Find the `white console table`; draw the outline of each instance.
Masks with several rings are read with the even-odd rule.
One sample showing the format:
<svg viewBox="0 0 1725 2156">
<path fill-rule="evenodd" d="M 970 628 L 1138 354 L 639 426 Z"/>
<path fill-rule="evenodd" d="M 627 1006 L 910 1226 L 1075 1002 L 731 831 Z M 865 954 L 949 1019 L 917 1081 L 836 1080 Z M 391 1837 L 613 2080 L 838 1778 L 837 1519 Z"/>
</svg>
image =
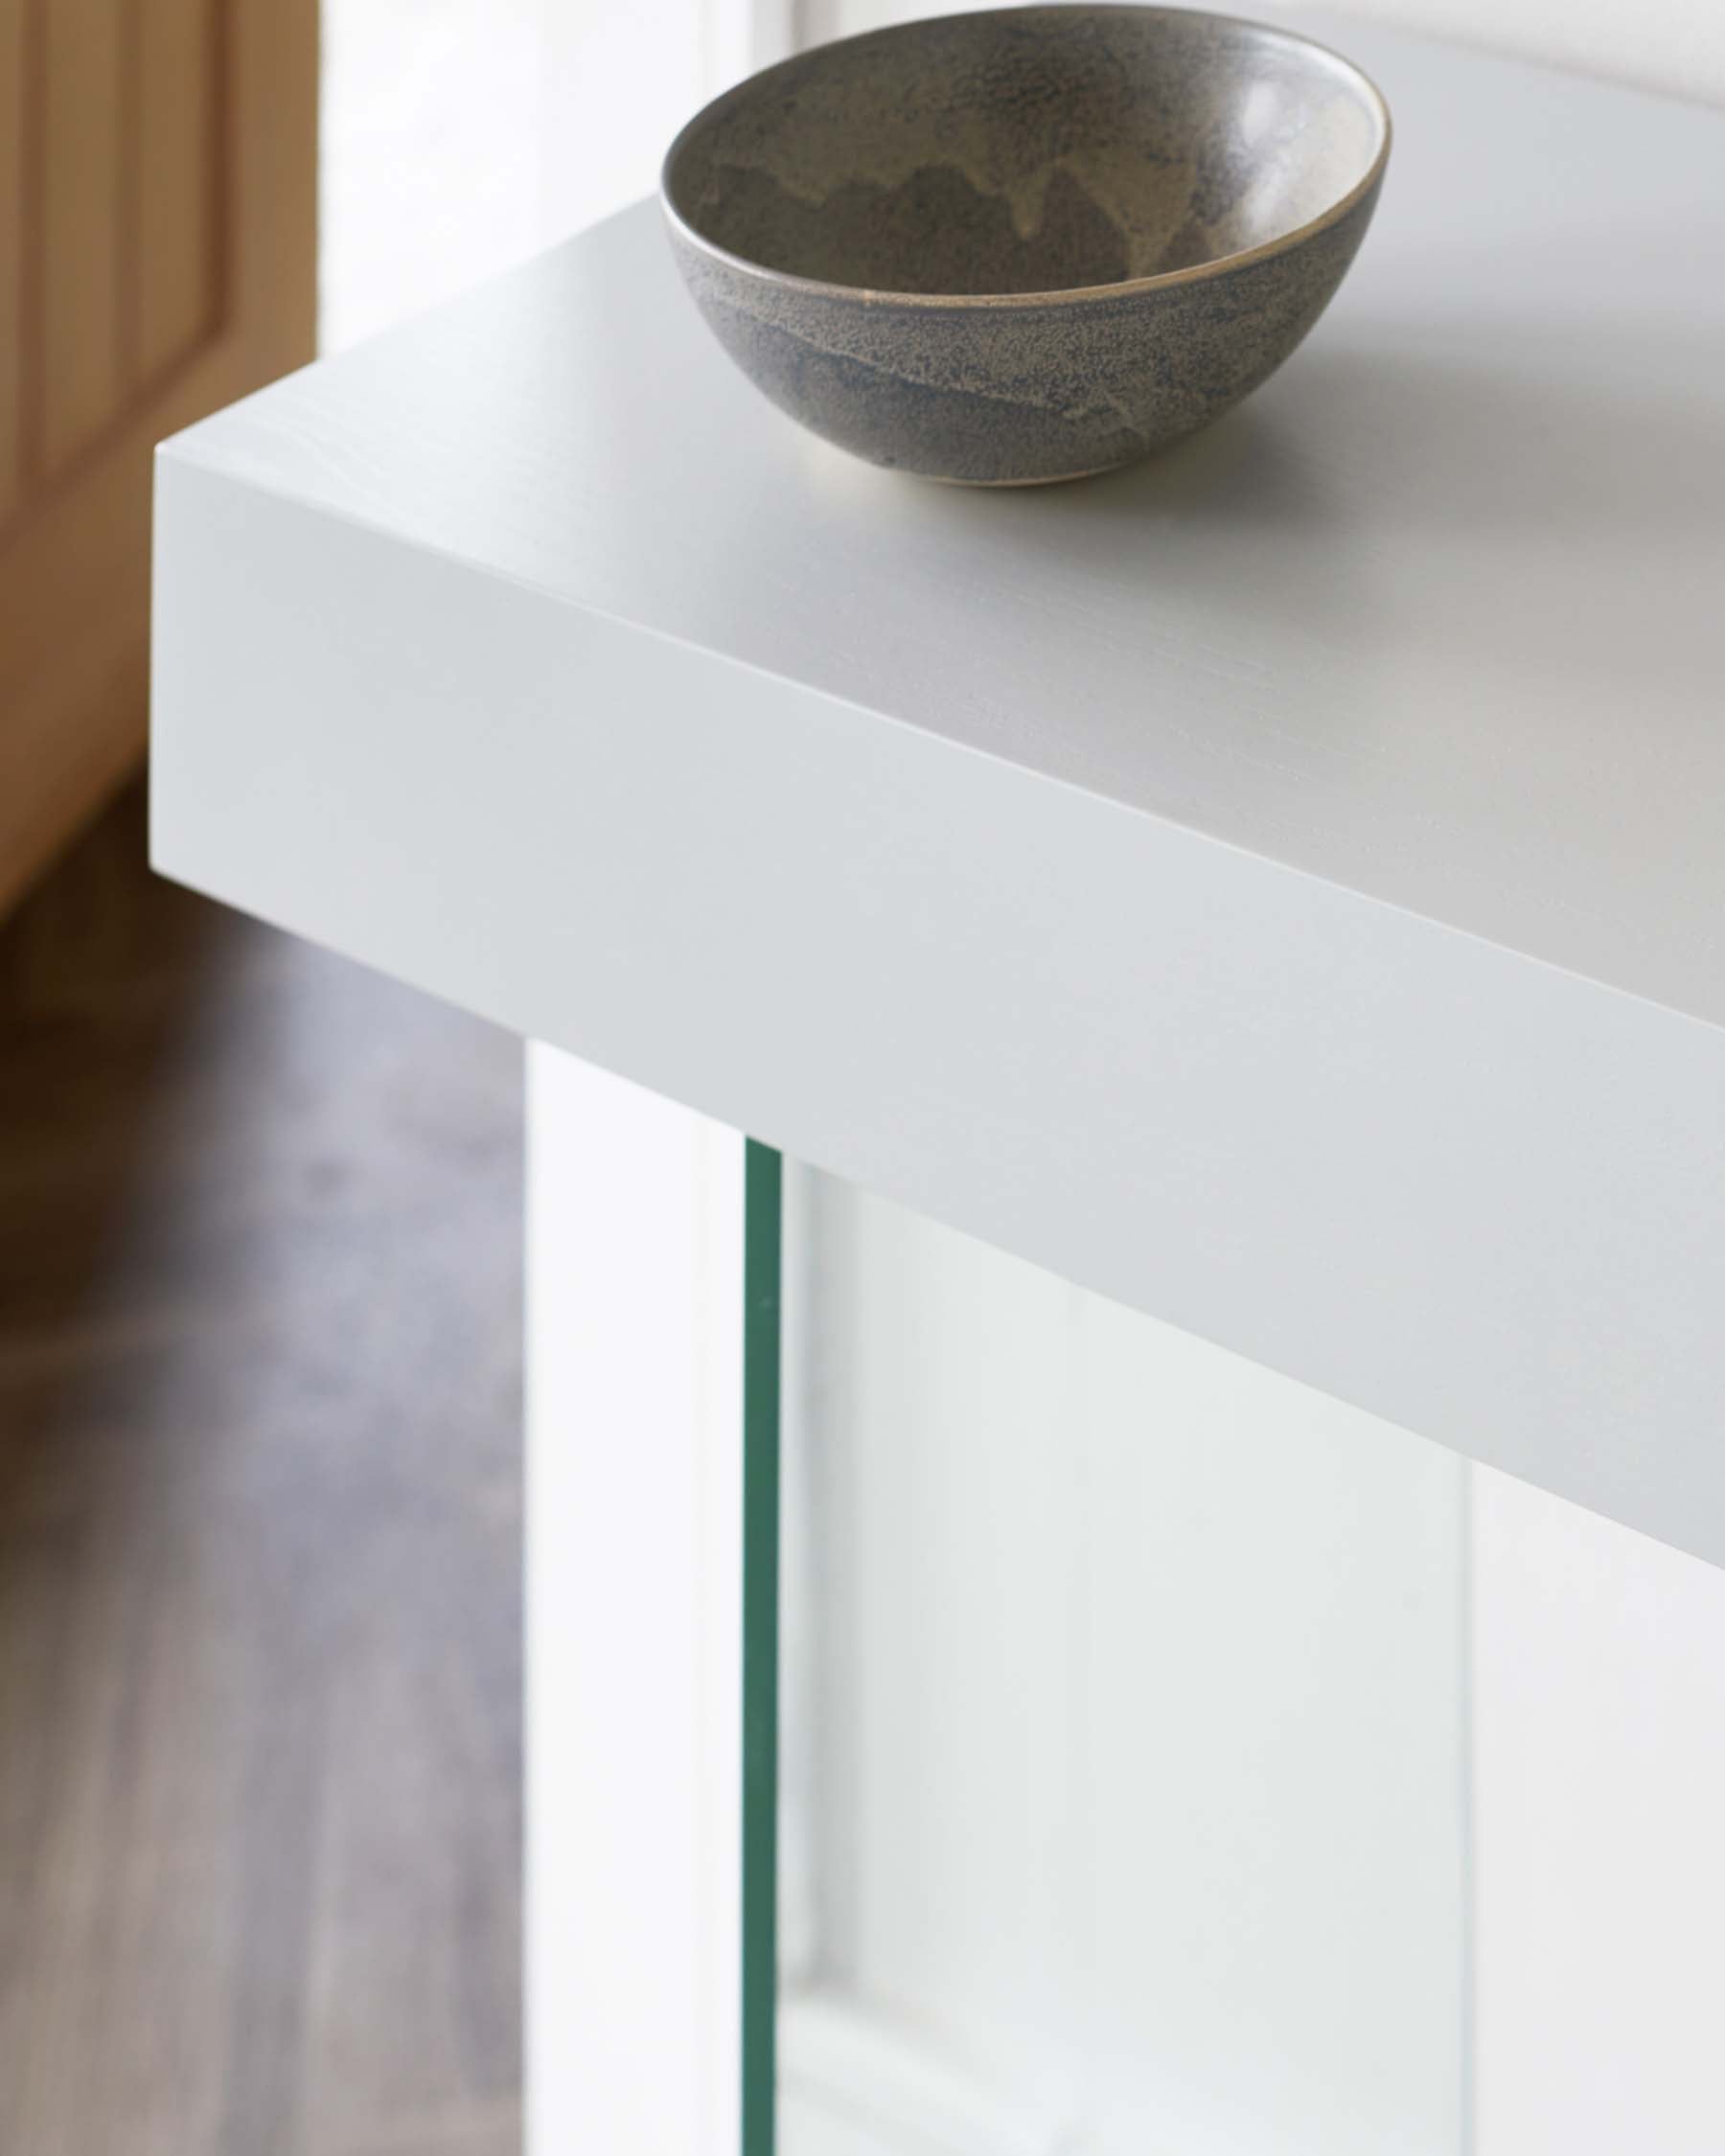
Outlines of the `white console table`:
<svg viewBox="0 0 1725 2156">
<path fill-rule="evenodd" d="M 1398 131 L 1380 221 L 1326 322 L 1280 378 L 1212 433 L 1137 471 L 1070 489 L 972 494 L 863 469 L 798 433 L 743 381 L 697 320 L 646 204 L 406 329 L 292 377 L 166 444 L 158 463 L 153 761 L 155 859 L 168 874 L 582 1059 L 558 1067 L 554 1186 L 591 1189 L 593 1204 L 536 1222 L 536 1278 L 581 1285 L 565 1313 L 536 1319 L 535 1413 L 581 1434 L 537 1459 L 533 1614 L 535 1713 L 554 1687 L 584 1762 L 547 1759 L 535 1797 L 537 1969 L 558 1967 L 568 2056 L 537 2018 L 534 2072 L 588 2121 L 585 2151 L 735 2148 L 738 1768 L 740 1544 L 739 1453 L 742 1133 L 1098 1293 L 1719 1565 L 1725 1550 L 1725 121 L 1678 104 L 1371 33 L 1332 30 L 1384 82 Z"/>
</svg>

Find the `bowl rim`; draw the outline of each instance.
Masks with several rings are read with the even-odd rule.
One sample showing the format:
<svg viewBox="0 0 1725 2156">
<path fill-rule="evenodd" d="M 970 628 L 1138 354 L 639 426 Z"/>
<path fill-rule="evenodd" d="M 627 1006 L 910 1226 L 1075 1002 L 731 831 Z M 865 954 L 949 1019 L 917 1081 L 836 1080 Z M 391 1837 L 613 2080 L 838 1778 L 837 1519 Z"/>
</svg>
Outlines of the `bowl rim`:
<svg viewBox="0 0 1725 2156">
<path fill-rule="evenodd" d="M 657 191 L 661 211 L 677 236 L 717 263 L 793 291 L 876 306 L 991 310 L 1126 297 L 1203 281 L 1282 254 L 1342 220 L 1380 184 L 1394 134 L 1389 103 L 1372 78 L 1346 55 L 1298 31 L 1220 11 L 1126 0 L 1083 0 L 1081 5 L 1059 6 L 1059 0 L 1030 0 L 1028 5 L 970 10 L 910 19 L 819 43 L 756 71 L 702 105 L 678 130 L 660 163 Z M 700 232 L 676 206 L 670 188 L 671 168 L 693 134 L 765 81 L 822 52 L 873 39 L 890 38 L 943 23 L 1057 11 L 1191 17 L 1252 31 L 1332 61 L 1353 79 L 1379 119 L 1379 143 L 1361 180 L 1316 217 L 1257 245 L 1168 271 L 1112 283 L 1007 293 L 924 293 L 844 284 L 776 269 L 727 249 Z"/>
</svg>

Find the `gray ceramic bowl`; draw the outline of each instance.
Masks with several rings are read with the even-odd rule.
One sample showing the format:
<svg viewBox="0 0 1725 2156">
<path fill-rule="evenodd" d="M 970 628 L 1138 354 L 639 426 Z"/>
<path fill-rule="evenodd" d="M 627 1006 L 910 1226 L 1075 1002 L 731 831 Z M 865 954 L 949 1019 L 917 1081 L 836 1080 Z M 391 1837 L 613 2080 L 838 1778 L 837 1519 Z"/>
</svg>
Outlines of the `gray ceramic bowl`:
<svg viewBox="0 0 1725 2156">
<path fill-rule="evenodd" d="M 916 22 L 819 47 L 763 72 L 716 100 L 683 128 L 665 158 L 660 191 L 678 263 L 703 314 L 734 359 L 770 399 L 816 433 L 874 463 L 973 484 L 1024 484 L 1073 477 L 1121 465 L 1201 428 L 1260 384 L 1302 340 L 1338 287 L 1371 219 L 1392 134 L 1386 103 L 1364 74 L 1329 51 L 1286 32 L 1180 8 L 1079 5 L 1013 9 Z"/>
</svg>

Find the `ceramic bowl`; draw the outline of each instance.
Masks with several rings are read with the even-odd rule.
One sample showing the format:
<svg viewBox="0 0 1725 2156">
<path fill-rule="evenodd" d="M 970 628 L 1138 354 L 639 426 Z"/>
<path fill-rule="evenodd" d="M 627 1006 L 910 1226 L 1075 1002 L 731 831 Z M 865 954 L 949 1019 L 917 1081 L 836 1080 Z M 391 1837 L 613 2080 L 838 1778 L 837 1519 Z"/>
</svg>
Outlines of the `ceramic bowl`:
<svg viewBox="0 0 1725 2156">
<path fill-rule="evenodd" d="M 677 137 L 662 168 L 661 195 L 675 254 L 701 310 L 735 361 L 776 404 L 816 433 L 874 463 L 945 480 L 1010 486 L 1064 479 L 1114 468 L 1193 433 L 1247 396 L 1297 348 L 1336 290 L 1369 223 L 1390 150 L 1391 118 L 1375 86 L 1345 58 L 1290 33 L 1209 13 L 1162 7 L 1068 5 L 992 11 L 910 23 L 821 46 L 757 75 L 707 105 Z"/>
</svg>

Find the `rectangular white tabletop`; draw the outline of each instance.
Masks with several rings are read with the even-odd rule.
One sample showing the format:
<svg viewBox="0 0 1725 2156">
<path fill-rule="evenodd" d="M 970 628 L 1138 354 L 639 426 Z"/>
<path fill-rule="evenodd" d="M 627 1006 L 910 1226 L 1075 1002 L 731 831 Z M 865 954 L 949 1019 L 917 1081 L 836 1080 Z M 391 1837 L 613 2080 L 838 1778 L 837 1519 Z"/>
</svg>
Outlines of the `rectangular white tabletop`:
<svg viewBox="0 0 1725 2156">
<path fill-rule="evenodd" d="M 1136 471 L 1068 489 L 972 494 L 865 469 L 798 432 L 743 381 L 697 319 L 646 204 L 409 328 L 282 382 L 167 445 L 158 476 L 157 859 L 170 873 L 623 1072 L 1104 1291 L 1687 1547 L 1725 1561 L 1725 118 L 1615 88 L 1314 18 L 1383 83 L 1398 133 L 1380 218 L 1331 312 L 1283 374 L 1211 433 Z"/>
</svg>

